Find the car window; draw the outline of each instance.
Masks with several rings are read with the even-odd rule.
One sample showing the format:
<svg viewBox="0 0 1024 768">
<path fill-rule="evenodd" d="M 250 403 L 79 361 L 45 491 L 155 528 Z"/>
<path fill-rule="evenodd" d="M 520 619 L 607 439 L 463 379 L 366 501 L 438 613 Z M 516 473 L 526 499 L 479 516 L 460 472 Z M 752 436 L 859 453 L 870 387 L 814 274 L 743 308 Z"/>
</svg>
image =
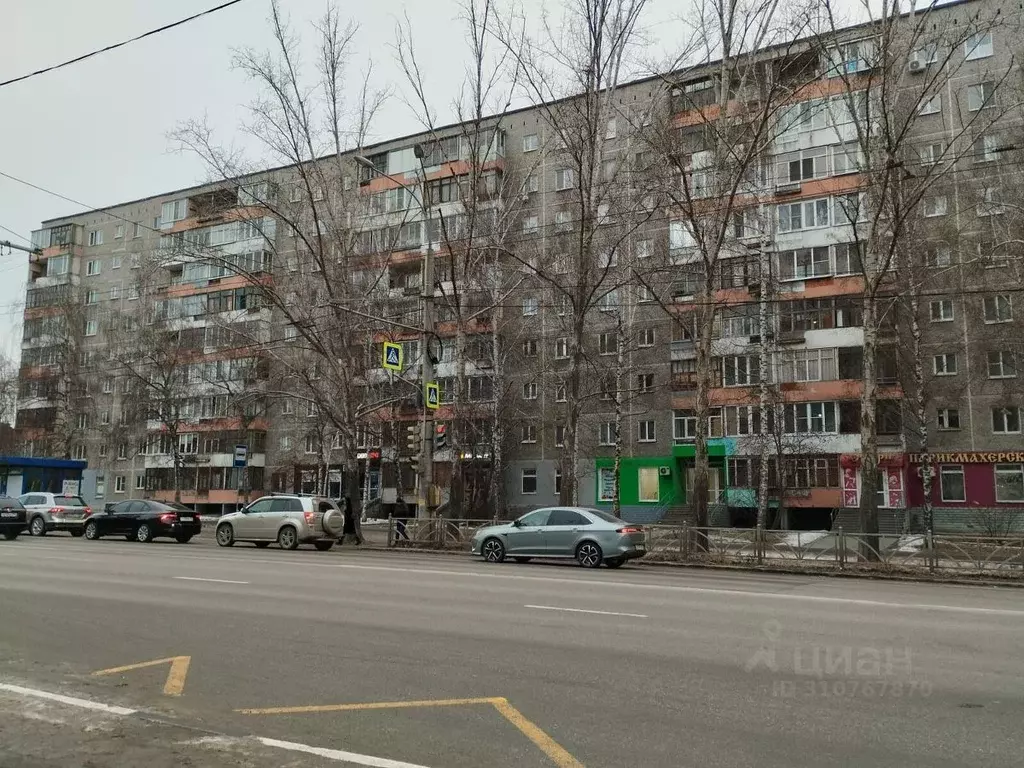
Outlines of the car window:
<svg viewBox="0 0 1024 768">
<path fill-rule="evenodd" d="M 46 503 L 46 500 L 44 496 L 36 494 L 26 495 L 28 496 L 23 497 L 23 503 L 26 505 L 41 505 Z"/>
<path fill-rule="evenodd" d="M 302 512 L 303 508 L 301 499 L 284 497 L 286 498 L 277 498 L 273 500 L 271 509 L 275 512 Z"/>
<path fill-rule="evenodd" d="M 128 512 L 129 506 L 133 503 L 130 501 L 124 501 L 113 504 L 108 511 L 112 514 L 125 514 Z"/>
<path fill-rule="evenodd" d="M 271 505 L 275 500 L 271 498 L 264 498 L 256 501 L 249 506 L 246 511 L 249 513 L 265 513 L 271 511 Z"/>
<path fill-rule="evenodd" d="M 550 517 L 547 523 L 550 526 L 575 526 L 584 525 L 590 523 L 583 516 L 573 510 L 563 509 L 556 509 L 551 511 Z"/>
<path fill-rule="evenodd" d="M 149 510 L 149 504 L 143 501 L 136 500 L 127 502 L 124 509 L 121 513 L 124 514 L 138 514 L 143 513 Z"/>
<path fill-rule="evenodd" d="M 542 509 L 527 514 L 519 519 L 519 525 L 524 527 L 541 526 L 547 525 L 551 510 L 546 509 Z"/>
<path fill-rule="evenodd" d="M 17 499 L 6 497 L 4 498 L 0 498 L 0 508 L 7 509 L 24 509 L 23 504 Z"/>
<path fill-rule="evenodd" d="M 625 522 L 609 513 L 589 508 L 585 511 L 589 514 L 594 516 L 603 521 L 613 523 L 620 523 Z"/>
<path fill-rule="evenodd" d="M 56 505 L 75 507 L 82 507 L 87 506 L 84 500 L 79 496 L 74 496 L 54 495 L 54 501 Z"/>
</svg>

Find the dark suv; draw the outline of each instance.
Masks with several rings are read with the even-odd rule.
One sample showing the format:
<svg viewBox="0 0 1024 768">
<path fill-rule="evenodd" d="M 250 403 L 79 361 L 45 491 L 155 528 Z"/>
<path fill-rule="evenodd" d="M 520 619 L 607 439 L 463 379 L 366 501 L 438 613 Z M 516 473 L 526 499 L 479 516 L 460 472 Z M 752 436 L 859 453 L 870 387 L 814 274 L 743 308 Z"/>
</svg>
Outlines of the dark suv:
<svg viewBox="0 0 1024 768">
<path fill-rule="evenodd" d="M 25 508 L 17 499 L 5 496 L 0 496 L 0 533 L 6 540 L 14 540 L 27 528 L 27 516 Z"/>
</svg>

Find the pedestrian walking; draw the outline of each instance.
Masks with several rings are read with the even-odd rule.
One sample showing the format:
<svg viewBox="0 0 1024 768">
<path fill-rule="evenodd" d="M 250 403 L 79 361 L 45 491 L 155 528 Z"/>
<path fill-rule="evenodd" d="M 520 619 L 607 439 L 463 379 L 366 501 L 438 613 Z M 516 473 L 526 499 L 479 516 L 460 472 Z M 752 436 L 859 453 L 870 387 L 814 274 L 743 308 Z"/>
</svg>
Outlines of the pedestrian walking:
<svg viewBox="0 0 1024 768">
<path fill-rule="evenodd" d="M 339 540 L 339 544 L 343 544 L 346 536 L 350 536 L 354 538 L 357 546 L 363 544 L 363 539 L 359 517 L 355 510 L 354 505 L 350 496 L 347 496 L 342 498 L 342 507 L 344 514 L 344 522 L 343 533 Z"/>
<path fill-rule="evenodd" d="M 401 540 L 410 541 L 407 531 L 406 526 L 409 515 L 408 506 L 400 494 L 396 499 L 395 506 L 396 532 L 396 544 Z"/>
</svg>

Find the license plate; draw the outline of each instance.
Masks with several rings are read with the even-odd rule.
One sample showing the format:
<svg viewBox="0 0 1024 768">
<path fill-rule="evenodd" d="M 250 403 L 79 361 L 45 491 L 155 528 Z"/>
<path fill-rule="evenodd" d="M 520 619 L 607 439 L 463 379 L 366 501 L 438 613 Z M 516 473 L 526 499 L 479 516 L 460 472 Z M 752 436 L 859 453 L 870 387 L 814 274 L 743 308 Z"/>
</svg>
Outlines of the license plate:
<svg viewBox="0 0 1024 768">
<path fill-rule="evenodd" d="M 18 518 L 18 512 L 0 512 L 0 517 L 5 518 Z"/>
<path fill-rule="evenodd" d="M 646 549 L 645 544 L 641 543 L 637 543 L 639 544 L 634 544 L 634 548 L 637 550 L 641 550 L 641 551 Z"/>
<path fill-rule="evenodd" d="M 67 513 L 65 515 L 66 519 L 71 520 L 79 520 L 83 517 L 82 513 Z"/>
<path fill-rule="evenodd" d="M 185 516 L 178 518 L 183 522 L 192 522 L 194 521 L 194 517 L 183 517 Z"/>
</svg>

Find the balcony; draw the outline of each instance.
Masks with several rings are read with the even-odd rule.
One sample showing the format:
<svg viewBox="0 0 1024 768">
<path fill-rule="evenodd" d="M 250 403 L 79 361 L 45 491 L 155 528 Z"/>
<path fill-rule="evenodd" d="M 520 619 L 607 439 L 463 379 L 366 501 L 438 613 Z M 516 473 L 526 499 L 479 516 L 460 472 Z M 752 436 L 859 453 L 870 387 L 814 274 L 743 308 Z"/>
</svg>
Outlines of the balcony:
<svg viewBox="0 0 1024 768">
<path fill-rule="evenodd" d="M 692 391 L 696 389 L 698 376 L 696 371 L 690 371 L 688 372 L 673 372 L 671 375 L 671 389 L 673 392 Z"/>
</svg>

